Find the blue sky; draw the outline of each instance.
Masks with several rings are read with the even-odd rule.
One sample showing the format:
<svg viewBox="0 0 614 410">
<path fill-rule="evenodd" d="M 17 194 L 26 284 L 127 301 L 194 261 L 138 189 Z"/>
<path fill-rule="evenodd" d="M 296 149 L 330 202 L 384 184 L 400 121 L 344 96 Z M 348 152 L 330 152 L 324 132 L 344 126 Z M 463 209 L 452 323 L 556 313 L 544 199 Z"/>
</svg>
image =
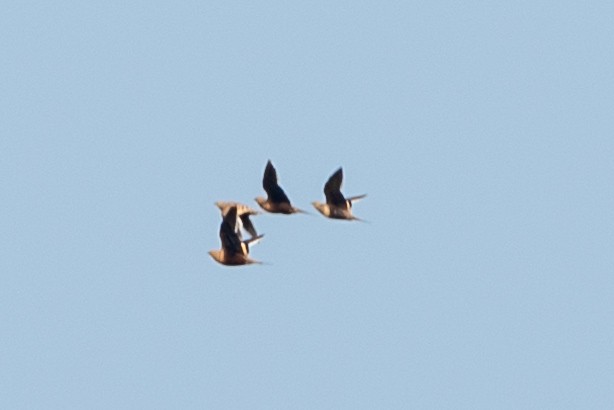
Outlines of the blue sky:
<svg viewBox="0 0 614 410">
<path fill-rule="evenodd" d="M 120 2 L 25 2 L 5 4 L 0 20 L 0 167 L 2 198 L 0 202 L 0 318 L 0 407 L 13 409 L 244 408 L 281 409 L 434 408 L 608 408 L 614 400 L 614 301 L 613 211 L 614 7 L 610 2 L 376 2 Z M 268 158 L 276 165 L 282 186 L 295 205 L 312 211 L 314 215 L 260 215 L 253 220 L 265 237 L 251 254 L 269 265 L 227 269 L 212 261 L 206 251 L 219 247 L 217 200 L 236 200 L 256 205 L 252 198 L 262 194 L 261 177 Z M 322 185 L 337 167 L 344 166 L 346 195 L 369 194 L 353 210 L 369 224 L 325 220 L 308 204 L 323 199 Z"/>
</svg>

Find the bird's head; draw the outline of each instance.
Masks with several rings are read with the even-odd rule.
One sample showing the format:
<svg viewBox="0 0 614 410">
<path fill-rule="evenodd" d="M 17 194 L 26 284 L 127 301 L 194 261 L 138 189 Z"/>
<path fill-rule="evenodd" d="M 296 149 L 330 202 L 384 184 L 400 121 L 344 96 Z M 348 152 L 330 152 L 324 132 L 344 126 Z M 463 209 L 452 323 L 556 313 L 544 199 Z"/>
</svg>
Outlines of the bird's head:
<svg viewBox="0 0 614 410">
<path fill-rule="evenodd" d="M 329 214 L 329 210 L 326 204 L 322 203 L 318 201 L 314 201 L 310 203 L 314 206 L 315 210 L 316 209 L 321 213 L 326 216 L 330 215 Z"/>
</svg>

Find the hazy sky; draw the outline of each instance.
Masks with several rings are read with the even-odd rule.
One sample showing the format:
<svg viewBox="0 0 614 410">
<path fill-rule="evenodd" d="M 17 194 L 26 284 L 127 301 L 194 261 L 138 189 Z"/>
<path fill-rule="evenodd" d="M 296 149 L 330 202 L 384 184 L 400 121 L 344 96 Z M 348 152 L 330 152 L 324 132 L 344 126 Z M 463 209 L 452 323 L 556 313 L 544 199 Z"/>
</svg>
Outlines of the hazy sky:
<svg viewBox="0 0 614 410">
<path fill-rule="evenodd" d="M 459 1 L 400 2 L 364 1 L 154 2 L 9 1 L 0 15 L 0 407 L 8 409 L 609 409 L 614 401 L 614 24 L 613 2 L 526 1 L 510 2 Z M 260 181 L 267 159 L 272 159 L 289 199 L 314 215 L 260 215 L 253 220 L 265 237 L 251 255 L 269 265 L 232 268 L 216 265 L 206 251 L 219 248 L 217 200 L 237 200 L 256 206 L 253 198 L 264 193 Z M 323 184 L 337 167 L 344 166 L 344 194 L 369 194 L 353 212 L 371 223 L 332 221 L 319 216 L 309 202 L 324 199 Z"/>
</svg>

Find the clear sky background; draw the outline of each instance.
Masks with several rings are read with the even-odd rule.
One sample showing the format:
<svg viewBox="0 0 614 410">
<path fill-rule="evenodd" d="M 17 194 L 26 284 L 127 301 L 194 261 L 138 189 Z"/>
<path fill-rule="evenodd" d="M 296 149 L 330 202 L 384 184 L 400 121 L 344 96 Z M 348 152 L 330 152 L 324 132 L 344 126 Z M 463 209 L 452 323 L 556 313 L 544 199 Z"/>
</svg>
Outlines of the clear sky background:
<svg viewBox="0 0 614 410">
<path fill-rule="evenodd" d="M 0 409 L 442 409 L 568 409 L 610 408 L 614 402 L 614 8 L 613 2 L 530 1 L 511 2 L 462 1 L 392 2 L 185 1 L 8 2 L 0 15 Z M 252 198 L 263 193 L 260 180 L 268 158 L 277 166 L 281 184 L 293 203 L 314 215 L 261 215 L 253 220 L 265 238 L 251 254 L 269 265 L 232 268 L 217 265 L 206 252 L 219 247 L 217 200 L 236 200 L 256 205 Z M 309 202 L 323 199 L 322 185 L 339 165 L 345 168 L 344 194 L 369 194 L 353 211 L 371 223 L 332 221 L 319 216 Z"/>
</svg>

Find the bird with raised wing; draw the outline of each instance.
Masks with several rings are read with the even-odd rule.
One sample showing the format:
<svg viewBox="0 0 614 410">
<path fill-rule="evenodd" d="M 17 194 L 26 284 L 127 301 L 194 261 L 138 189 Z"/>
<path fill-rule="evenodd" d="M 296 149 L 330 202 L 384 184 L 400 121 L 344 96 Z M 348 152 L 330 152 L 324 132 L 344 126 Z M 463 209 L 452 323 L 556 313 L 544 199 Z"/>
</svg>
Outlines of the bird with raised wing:
<svg viewBox="0 0 614 410">
<path fill-rule="evenodd" d="M 312 204 L 320 213 L 326 217 L 334 219 L 351 220 L 355 220 L 364 221 L 352 215 L 352 204 L 365 197 L 366 197 L 366 194 L 345 198 L 341 192 L 341 187 L 343 179 L 343 172 L 341 167 L 331 175 L 324 187 L 324 192 L 326 199 L 326 203 L 322 203 L 318 201 L 311 202 Z"/>
<path fill-rule="evenodd" d="M 242 240 L 241 228 L 248 232 L 252 238 L 258 236 L 257 232 L 249 216 L 259 215 L 261 213 L 253 209 L 246 205 L 237 202 L 223 201 L 218 201 L 214 203 L 220 210 L 223 218 L 232 207 L 236 207 L 237 211 L 238 220 L 237 221 L 237 233 Z"/>
<path fill-rule="evenodd" d="M 230 206 L 227 211 L 220 226 L 219 234 L 221 242 L 221 249 L 209 251 L 210 256 L 216 261 L 221 264 L 229 266 L 236 266 L 250 264 L 260 264 L 263 263 L 249 258 L 249 249 L 250 245 L 257 243 L 264 235 L 253 237 L 248 240 L 241 240 L 237 231 L 240 229 L 238 225 L 237 206 Z"/>
<path fill-rule="evenodd" d="M 269 159 L 266 165 L 263 178 L 263 187 L 267 194 L 267 198 L 260 197 L 254 198 L 261 208 L 268 212 L 273 213 L 291 214 L 298 213 L 308 213 L 300 209 L 293 207 L 288 197 L 278 183 L 278 179 L 276 170 Z"/>
</svg>

